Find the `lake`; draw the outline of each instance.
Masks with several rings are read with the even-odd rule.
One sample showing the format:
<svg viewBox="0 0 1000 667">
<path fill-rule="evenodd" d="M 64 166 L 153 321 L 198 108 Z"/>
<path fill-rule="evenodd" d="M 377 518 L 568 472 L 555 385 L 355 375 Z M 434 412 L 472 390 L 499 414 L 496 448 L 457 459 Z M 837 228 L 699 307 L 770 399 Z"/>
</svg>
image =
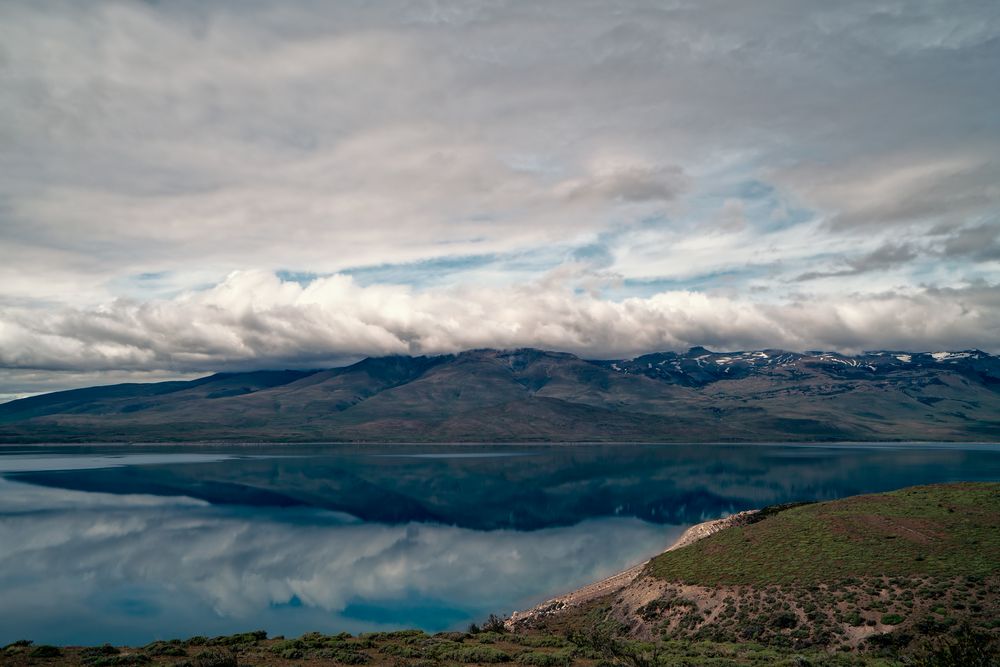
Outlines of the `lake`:
<svg viewBox="0 0 1000 667">
<path fill-rule="evenodd" d="M 824 500 L 930 482 L 1000 480 L 1000 445 L 848 445 L 372 446 L 0 447 L 0 645 L 22 638 L 58 644 L 141 644 L 153 640 L 261 629 L 290 636 L 313 630 L 358 632 L 412 626 L 431 631 L 462 628 L 493 613 L 507 614 L 633 565 L 664 549 L 689 525 L 753 507 L 799 500 Z"/>
</svg>

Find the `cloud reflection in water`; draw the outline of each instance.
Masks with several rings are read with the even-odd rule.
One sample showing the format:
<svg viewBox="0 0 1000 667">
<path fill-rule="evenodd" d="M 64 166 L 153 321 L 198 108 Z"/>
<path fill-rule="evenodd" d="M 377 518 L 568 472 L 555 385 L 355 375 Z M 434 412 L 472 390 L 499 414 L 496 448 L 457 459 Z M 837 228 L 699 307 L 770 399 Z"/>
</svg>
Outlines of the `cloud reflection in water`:
<svg viewBox="0 0 1000 667">
<path fill-rule="evenodd" d="M 432 524 L 388 525 L 362 522 L 348 515 L 309 508 L 252 508 L 212 505 L 188 498 L 90 493 L 36 487 L 0 479 L 0 617 L 6 618 L 0 642 L 26 636 L 38 641 L 83 643 L 145 641 L 157 637 L 220 633 L 262 627 L 274 633 L 298 634 L 305 628 L 356 631 L 415 623 L 430 630 L 459 626 L 493 612 L 503 612 L 598 578 L 659 551 L 681 531 L 680 526 L 658 526 L 633 518 L 606 518 L 529 532 L 506 530 L 482 531 Z"/>
</svg>

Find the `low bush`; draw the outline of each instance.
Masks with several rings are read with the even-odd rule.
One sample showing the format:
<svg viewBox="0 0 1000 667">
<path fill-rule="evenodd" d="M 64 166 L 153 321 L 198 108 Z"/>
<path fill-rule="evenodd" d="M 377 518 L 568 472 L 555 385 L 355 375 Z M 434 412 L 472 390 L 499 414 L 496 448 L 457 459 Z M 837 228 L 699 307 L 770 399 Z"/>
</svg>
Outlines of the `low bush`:
<svg viewBox="0 0 1000 667">
<path fill-rule="evenodd" d="M 531 652 L 524 652 L 517 656 L 516 661 L 521 664 L 537 667 L 568 667 L 571 662 L 571 656 L 567 652 L 553 653 Z"/>
<path fill-rule="evenodd" d="M 142 651 L 151 656 L 187 656 L 187 651 L 183 644 L 178 640 L 170 641 L 155 641 L 143 647 Z"/>
<path fill-rule="evenodd" d="M 31 649 L 28 655 L 33 658 L 40 658 L 44 659 L 49 658 L 53 658 L 61 656 L 61 651 L 58 647 L 49 645 L 38 645 Z"/>
<path fill-rule="evenodd" d="M 23 652 L 25 650 L 33 644 L 32 640 L 23 639 L 21 640 L 17 640 L 3 647 L 3 653 L 7 654 L 11 654 Z"/>
<path fill-rule="evenodd" d="M 147 655 L 143 653 L 126 653 L 99 657 L 89 662 L 90 667 L 127 667 L 141 665 L 145 665 L 151 662 L 151 658 Z"/>
<path fill-rule="evenodd" d="M 237 660 L 236 655 L 233 651 L 226 647 L 217 645 L 208 648 L 200 652 L 192 658 L 188 664 L 192 667 L 237 667 Z"/>
<path fill-rule="evenodd" d="M 798 618 L 794 612 L 788 611 L 784 611 L 778 613 L 771 617 L 770 624 L 773 627 L 781 629 L 790 629 L 796 627 L 798 624 Z"/>
<path fill-rule="evenodd" d="M 210 646 L 238 646 L 253 645 L 262 640 L 267 639 L 267 632 L 262 630 L 235 634 L 232 635 L 215 637 L 204 642 Z"/>
<path fill-rule="evenodd" d="M 81 649 L 79 656 L 82 663 L 87 664 L 92 664 L 93 662 L 105 657 L 119 654 L 121 650 L 107 643 L 102 645 L 93 647 L 88 647 Z"/>
<path fill-rule="evenodd" d="M 511 660 L 511 656 L 507 653 L 503 651 L 487 645 L 473 645 L 471 646 L 463 646 L 449 652 L 442 656 L 446 659 L 464 663 L 496 663 L 507 662 Z"/>
<path fill-rule="evenodd" d="M 548 647 L 549 648 L 561 648 L 566 647 L 570 644 L 565 638 L 553 635 L 525 635 L 520 638 L 519 643 L 525 646 L 536 648 Z"/>
<path fill-rule="evenodd" d="M 988 634 L 976 631 L 967 626 L 963 626 L 954 634 L 925 640 L 917 650 L 909 663 L 915 667 L 996 667 L 1000 662 L 1000 651 Z"/>
<path fill-rule="evenodd" d="M 850 625 L 856 627 L 863 625 L 865 621 L 858 611 L 854 610 L 856 611 L 852 611 L 846 615 L 844 620 Z"/>
</svg>

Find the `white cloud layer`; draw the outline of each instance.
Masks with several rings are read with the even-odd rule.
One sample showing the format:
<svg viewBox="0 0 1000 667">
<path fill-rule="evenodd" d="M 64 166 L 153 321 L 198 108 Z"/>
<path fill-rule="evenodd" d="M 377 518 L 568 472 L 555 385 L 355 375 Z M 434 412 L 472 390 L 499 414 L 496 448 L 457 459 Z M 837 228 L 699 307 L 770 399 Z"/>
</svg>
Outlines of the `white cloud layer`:
<svg viewBox="0 0 1000 667">
<path fill-rule="evenodd" d="M 4 367 L 86 371 L 153 368 L 186 371 L 235 367 L 316 366 L 365 355 L 450 353 L 477 347 L 537 347 L 575 352 L 586 357 L 623 357 L 651 350 L 676 349 L 702 344 L 721 349 L 760 348 L 861 350 L 875 347 L 910 350 L 977 347 L 1000 352 L 995 332 L 1000 330 L 1000 292 L 992 284 L 958 290 L 925 289 L 904 293 L 766 302 L 688 291 L 671 291 L 613 301 L 554 276 L 539 282 L 500 288 L 460 287 L 418 291 L 406 286 L 384 285 L 361 286 L 348 276 L 336 275 L 301 284 L 263 272 L 238 272 L 209 290 L 185 293 L 173 299 L 143 302 L 119 300 L 98 309 L 4 310 L 0 335 L 0 362 Z"/>
</svg>

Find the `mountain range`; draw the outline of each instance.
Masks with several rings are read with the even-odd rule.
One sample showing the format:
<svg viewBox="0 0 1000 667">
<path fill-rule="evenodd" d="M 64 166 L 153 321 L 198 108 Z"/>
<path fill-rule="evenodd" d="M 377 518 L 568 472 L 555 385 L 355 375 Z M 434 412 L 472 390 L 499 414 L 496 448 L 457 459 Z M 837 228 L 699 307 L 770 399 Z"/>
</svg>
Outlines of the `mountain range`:
<svg viewBox="0 0 1000 667">
<path fill-rule="evenodd" d="M 853 356 L 824 352 L 796 353 L 774 350 L 719 353 L 698 346 L 684 353 L 662 352 L 624 360 L 585 360 L 571 354 L 536 350 L 474 350 L 451 355 L 370 357 L 347 367 L 317 370 L 271 370 L 215 374 L 196 380 L 92 387 L 51 393 L 0 404 L 0 442 L 175 442 L 179 441 L 306 442 L 626 442 L 897 441 L 983 441 L 1000 439 L 1000 358 L 977 350 L 927 353 L 880 351 Z"/>
</svg>

